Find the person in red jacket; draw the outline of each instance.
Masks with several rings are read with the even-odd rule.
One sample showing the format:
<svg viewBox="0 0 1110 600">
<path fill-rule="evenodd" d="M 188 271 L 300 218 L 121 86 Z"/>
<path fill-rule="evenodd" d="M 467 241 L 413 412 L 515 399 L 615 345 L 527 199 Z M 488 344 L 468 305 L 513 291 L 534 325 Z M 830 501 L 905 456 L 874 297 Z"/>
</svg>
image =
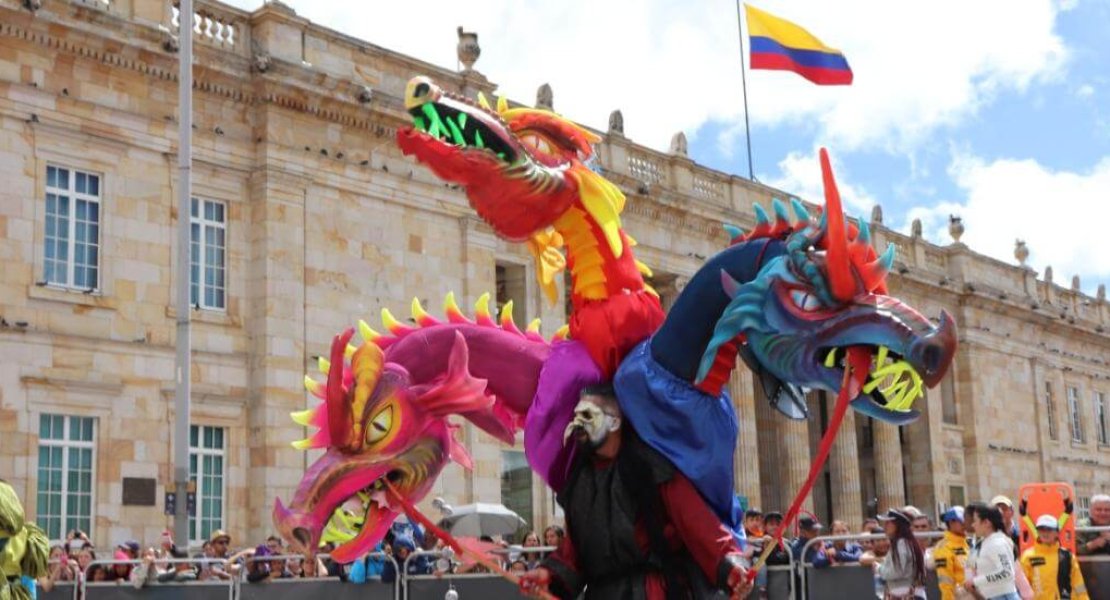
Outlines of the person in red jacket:
<svg viewBox="0 0 1110 600">
<path fill-rule="evenodd" d="M 663 457 L 649 447 L 626 425 L 622 427 L 621 413 L 611 387 L 597 386 L 585 389 L 563 439 L 577 443 L 577 455 L 566 485 L 557 498 L 566 513 L 566 535 L 557 549 L 535 569 L 521 576 L 521 587 L 525 593 L 544 589 L 561 598 L 576 599 L 584 589 L 586 600 L 700 598 L 722 589 L 741 599 L 751 590 L 741 549 L 731 532 L 721 523 L 688 479 Z"/>
</svg>

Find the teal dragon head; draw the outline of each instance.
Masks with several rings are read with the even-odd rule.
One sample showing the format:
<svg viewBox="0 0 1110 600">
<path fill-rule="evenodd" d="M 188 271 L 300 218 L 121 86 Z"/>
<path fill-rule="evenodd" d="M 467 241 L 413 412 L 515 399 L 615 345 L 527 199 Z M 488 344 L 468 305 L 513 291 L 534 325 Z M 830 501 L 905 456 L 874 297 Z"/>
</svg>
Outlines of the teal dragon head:
<svg viewBox="0 0 1110 600">
<path fill-rule="evenodd" d="M 730 301 L 715 326 L 699 365 L 696 382 L 711 378 L 723 347 L 734 345 L 761 378 L 773 404 L 789 416 L 805 417 L 803 388 L 837 391 L 846 384 L 856 410 L 882 420 L 899 424 L 911 421 L 919 414 L 912 407 L 914 400 L 943 378 L 955 353 L 957 335 L 954 319 L 944 310 L 935 324 L 909 306 L 887 294 L 885 279 L 895 260 L 893 244 L 880 256 L 871 245 L 871 235 L 866 222 L 846 220 L 825 150 L 820 151 L 827 204 L 818 218 L 812 218 L 804 205 L 794 199 L 792 220 L 783 202 L 773 201 L 774 219 L 756 205 L 757 228 L 747 235 L 732 227 L 733 244 L 753 246 L 761 258 L 755 276 L 741 281 L 722 268 L 716 273 Z"/>
</svg>

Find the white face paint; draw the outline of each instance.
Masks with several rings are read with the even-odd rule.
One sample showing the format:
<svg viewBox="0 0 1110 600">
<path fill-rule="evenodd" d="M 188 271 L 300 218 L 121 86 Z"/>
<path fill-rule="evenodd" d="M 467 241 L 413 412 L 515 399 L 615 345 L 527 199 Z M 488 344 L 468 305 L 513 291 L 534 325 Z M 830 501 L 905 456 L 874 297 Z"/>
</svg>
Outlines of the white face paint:
<svg viewBox="0 0 1110 600">
<path fill-rule="evenodd" d="M 575 431 L 583 431 L 586 435 L 592 448 L 598 448 L 610 434 L 619 430 L 621 423 L 621 418 L 607 414 L 595 403 L 587 399 L 582 399 L 575 408 L 574 418 L 564 431 L 564 446 Z"/>
</svg>

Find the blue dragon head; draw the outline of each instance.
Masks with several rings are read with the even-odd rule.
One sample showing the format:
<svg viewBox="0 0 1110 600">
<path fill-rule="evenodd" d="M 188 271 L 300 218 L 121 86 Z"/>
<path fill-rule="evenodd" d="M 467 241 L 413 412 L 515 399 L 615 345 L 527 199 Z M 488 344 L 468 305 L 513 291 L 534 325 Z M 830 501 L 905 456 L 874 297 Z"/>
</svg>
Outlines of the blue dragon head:
<svg viewBox="0 0 1110 600">
<path fill-rule="evenodd" d="M 774 221 L 757 205 L 757 228 L 747 235 L 732 227 L 734 245 L 761 240 L 781 241 L 782 248 L 760 268 L 755 277 L 742 283 L 720 269 L 721 282 L 730 300 L 716 325 L 700 364 L 696 380 L 703 383 L 714 368 L 722 348 L 732 344 L 760 378 L 771 402 L 789 417 L 805 418 L 804 387 L 837 391 L 846 385 L 855 410 L 893 424 L 909 423 L 919 415 L 911 406 L 927 387 L 934 387 L 945 375 L 956 350 L 957 334 L 954 319 L 944 310 L 935 324 L 911 307 L 887 294 L 885 279 L 895 260 L 893 244 L 880 256 L 871 245 L 869 229 L 864 221 L 852 222 L 845 219 L 826 151 L 820 150 L 827 205 L 817 220 L 796 199 L 792 203 L 796 219 L 792 222 L 783 203 L 773 202 Z"/>
</svg>

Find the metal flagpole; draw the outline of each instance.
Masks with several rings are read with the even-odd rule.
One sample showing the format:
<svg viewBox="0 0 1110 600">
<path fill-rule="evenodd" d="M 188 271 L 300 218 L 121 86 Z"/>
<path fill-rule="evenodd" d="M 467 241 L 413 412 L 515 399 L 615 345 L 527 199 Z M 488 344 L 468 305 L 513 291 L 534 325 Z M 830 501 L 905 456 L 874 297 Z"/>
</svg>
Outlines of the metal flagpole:
<svg viewBox="0 0 1110 600">
<path fill-rule="evenodd" d="M 744 106 L 745 128 L 749 169 L 749 179 L 754 181 L 754 173 L 749 120 L 749 115 L 746 85 L 746 67 L 743 49 L 743 29 L 741 13 L 741 1 L 737 0 L 736 4 L 741 64 L 741 71 L 743 95 Z"/>
<path fill-rule="evenodd" d="M 190 540 L 188 524 L 187 499 L 189 483 L 190 402 L 191 358 L 190 322 L 191 310 L 190 294 L 191 280 L 191 158 L 193 63 L 193 0 L 179 0 L 179 116 L 177 238 L 177 266 L 175 394 L 175 423 L 173 440 L 174 458 L 174 477 L 176 497 L 174 516 L 174 539 L 180 548 L 187 548 Z"/>
</svg>

